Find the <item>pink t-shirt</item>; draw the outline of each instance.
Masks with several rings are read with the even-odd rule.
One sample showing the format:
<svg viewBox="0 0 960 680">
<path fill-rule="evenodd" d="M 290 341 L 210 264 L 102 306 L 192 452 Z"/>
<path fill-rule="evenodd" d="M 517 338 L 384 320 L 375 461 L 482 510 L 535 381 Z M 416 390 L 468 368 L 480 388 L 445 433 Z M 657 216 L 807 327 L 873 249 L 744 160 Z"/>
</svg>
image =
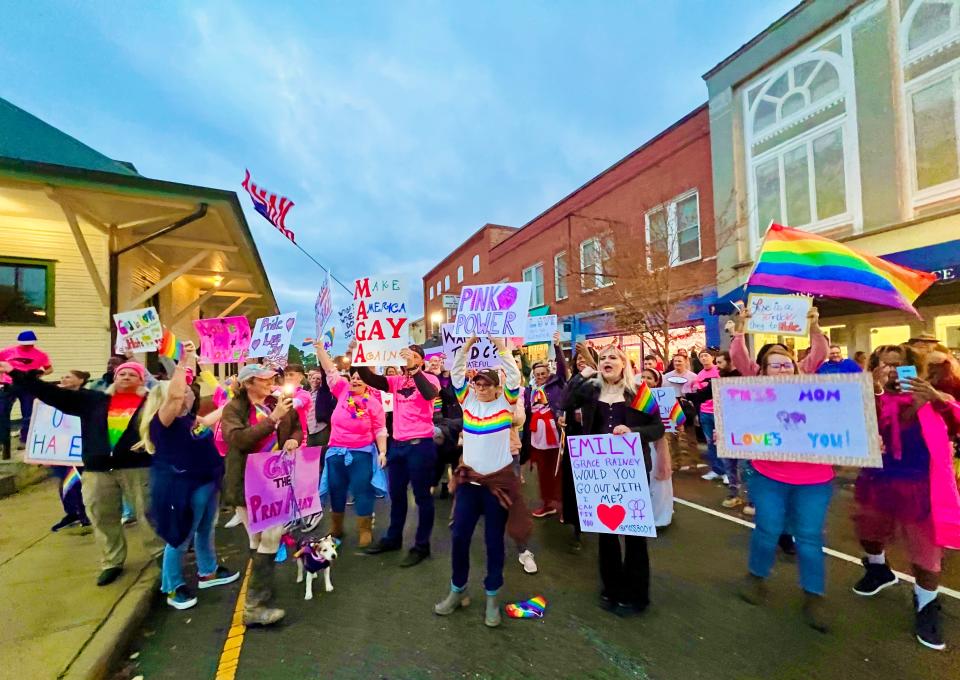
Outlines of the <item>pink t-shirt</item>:
<svg viewBox="0 0 960 680">
<path fill-rule="evenodd" d="M 327 373 L 328 386 L 338 403 L 331 416 L 331 431 L 329 446 L 356 449 L 364 448 L 375 442 L 377 433 L 386 430 L 385 414 L 376 389 L 368 389 L 365 413 L 358 417 L 354 408 L 349 406 L 349 381 L 335 373 Z"/>
<path fill-rule="evenodd" d="M 818 484 L 831 481 L 834 477 L 834 470 L 832 465 L 804 463 L 755 460 L 752 463 L 757 472 L 771 479 L 789 484 L 800 485 Z"/>
<path fill-rule="evenodd" d="M 24 371 L 39 369 L 44 371 L 51 366 L 50 360 L 47 354 L 31 345 L 16 345 L 0 350 L 0 361 L 10 362 L 13 369 Z M 0 383 L 7 384 L 12 382 L 8 375 L 2 374 L 0 378 Z"/>
<path fill-rule="evenodd" d="M 702 369 L 697 375 L 694 385 L 694 390 L 698 391 L 707 385 L 706 380 L 720 377 L 718 366 L 714 366 L 709 369 Z M 713 400 L 711 399 L 701 403 L 700 412 L 710 414 L 714 413 L 714 409 Z"/>
<path fill-rule="evenodd" d="M 393 436 L 395 441 L 406 441 L 419 438 L 433 438 L 433 399 L 426 399 L 422 396 L 413 379 L 407 376 L 386 376 L 390 392 L 393 396 Z M 439 391 L 440 383 L 436 375 L 424 372 L 426 379 Z"/>
</svg>

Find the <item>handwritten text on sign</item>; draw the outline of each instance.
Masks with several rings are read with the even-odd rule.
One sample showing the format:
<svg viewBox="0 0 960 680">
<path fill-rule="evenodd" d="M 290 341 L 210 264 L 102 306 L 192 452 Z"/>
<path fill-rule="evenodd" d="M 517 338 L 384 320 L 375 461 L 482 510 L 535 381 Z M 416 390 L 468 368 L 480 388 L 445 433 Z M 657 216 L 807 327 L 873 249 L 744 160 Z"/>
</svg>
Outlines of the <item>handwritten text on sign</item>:
<svg viewBox="0 0 960 680">
<path fill-rule="evenodd" d="M 163 335 L 163 328 L 156 310 L 153 306 L 141 309 L 118 313 L 113 315 L 117 333 L 115 349 L 118 354 L 130 353 L 145 353 L 157 350 Z"/>
<path fill-rule="evenodd" d="M 400 356 L 400 351 L 409 345 L 409 315 L 407 309 L 407 287 L 403 280 L 391 277 L 385 278 L 369 277 L 355 280 L 354 297 L 354 334 L 357 344 L 352 361 L 352 365 L 404 365 L 405 361 Z"/>
<path fill-rule="evenodd" d="M 315 303 L 315 329 L 316 333 L 315 338 L 320 338 L 324 333 L 327 322 L 330 318 L 333 310 L 332 303 L 332 296 L 330 284 L 330 274 L 328 270 L 325 274 L 322 285 Z"/>
<path fill-rule="evenodd" d="M 467 369 L 484 370 L 496 368 L 500 365 L 500 359 L 496 348 L 487 337 L 480 337 L 471 349 L 467 364 Z M 459 353 L 465 345 L 467 338 L 455 336 L 453 332 L 455 325 L 451 323 L 441 325 L 443 343 L 444 363 L 446 370 L 452 370 L 453 364 L 458 357 Z"/>
<path fill-rule="evenodd" d="M 670 418 L 670 414 L 677 399 L 676 391 L 671 387 L 662 387 L 658 388 L 650 388 L 658 405 L 660 418 L 668 432 L 676 432 L 676 426 Z"/>
<path fill-rule="evenodd" d="M 293 312 L 258 319 L 252 334 L 248 355 L 250 358 L 265 357 L 268 363 L 285 366 L 292 333 L 296 323 L 297 313 Z"/>
<path fill-rule="evenodd" d="M 747 308 L 751 315 L 748 321 L 746 329 L 748 333 L 768 333 L 782 335 L 800 336 L 808 334 L 808 322 L 807 315 L 811 308 L 811 298 L 801 296 L 756 294 L 752 293 L 748 295 Z"/>
<path fill-rule="evenodd" d="M 36 400 L 28 432 L 27 447 L 24 459 L 27 463 L 50 465 L 63 465 L 78 466 L 82 465 L 81 421 L 78 417 L 65 414 L 43 402 Z"/>
<path fill-rule="evenodd" d="M 548 343 L 553 341 L 553 337 L 557 330 L 557 315 L 543 315 L 545 316 L 529 317 L 527 329 L 525 336 L 525 344 L 542 343 Z"/>
<path fill-rule="evenodd" d="M 233 317 L 198 319 L 193 322 L 200 340 L 200 360 L 205 363 L 224 363 L 241 362 L 246 358 L 251 339 L 251 331 L 248 319 L 242 316 Z"/>
<path fill-rule="evenodd" d="M 306 447 L 289 454 L 279 451 L 255 452 L 246 457 L 245 478 L 245 498 L 250 524 L 247 528 L 249 532 L 258 532 L 321 511 L 321 502 L 318 494 L 319 484 L 319 462 L 323 450 L 319 447 Z"/>
<path fill-rule="evenodd" d="M 455 335 L 462 337 L 479 336 L 508 337 L 525 337 L 527 328 L 531 283 L 525 282 L 470 286 L 465 286 L 461 291 L 454 331 Z"/>
<path fill-rule="evenodd" d="M 712 381 L 717 432 L 719 457 L 835 464 L 862 467 L 878 467 L 882 466 L 877 438 L 877 421 L 870 374 L 800 375 L 716 379 Z"/>
<path fill-rule="evenodd" d="M 655 537 L 656 533 L 641 437 L 635 433 L 624 435 L 568 436 L 567 443 L 571 462 L 580 520 L 583 531 L 590 532 Z"/>
</svg>

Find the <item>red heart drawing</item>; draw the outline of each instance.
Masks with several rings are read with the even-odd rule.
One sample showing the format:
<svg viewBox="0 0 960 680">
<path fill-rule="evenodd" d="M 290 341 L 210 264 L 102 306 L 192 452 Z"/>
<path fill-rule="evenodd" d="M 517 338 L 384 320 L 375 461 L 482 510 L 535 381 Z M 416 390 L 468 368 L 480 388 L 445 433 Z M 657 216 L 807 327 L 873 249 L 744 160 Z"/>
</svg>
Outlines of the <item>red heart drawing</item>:
<svg viewBox="0 0 960 680">
<path fill-rule="evenodd" d="M 599 504 L 597 507 L 597 514 L 599 521 L 612 531 L 617 529 L 625 517 L 626 511 L 624 507 L 620 505 L 609 506 L 605 504 Z"/>
</svg>

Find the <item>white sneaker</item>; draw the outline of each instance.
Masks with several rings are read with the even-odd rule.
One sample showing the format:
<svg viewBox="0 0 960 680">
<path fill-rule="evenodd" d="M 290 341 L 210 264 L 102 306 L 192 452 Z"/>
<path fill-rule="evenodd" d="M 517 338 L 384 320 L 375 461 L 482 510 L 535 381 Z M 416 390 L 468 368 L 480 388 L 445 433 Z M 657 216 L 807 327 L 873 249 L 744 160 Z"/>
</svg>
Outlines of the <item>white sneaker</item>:
<svg viewBox="0 0 960 680">
<path fill-rule="evenodd" d="M 716 473 L 711 471 L 701 476 L 701 480 L 702 479 L 706 481 L 712 481 L 717 479 L 721 476 Z"/>
<path fill-rule="evenodd" d="M 320 512 L 301 519 L 301 533 L 309 533 L 315 530 L 323 518 L 323 513 Z"/>
<path fill-rule="evenodd" d="M 729 476 L 725 474 L 722 477 L 722 482 L 725 486 L 730 484 Z"/>
<path fill-rule="evenodd" d="M 526 550 L 519 555 L 519 561 L 521 564 L 525 573 L 530 574 L 536 574 L 538 571 L 538 567 L 535 560 L 534 555 L 530 550 Z"/>
<path fill-rule="evenodd" d="M 239 514 L 235 512 L 232 518 L 225 523 L 224 528 L 230 528 L 235 527 L 241 524 L 242 520 Z"/>
</svg>

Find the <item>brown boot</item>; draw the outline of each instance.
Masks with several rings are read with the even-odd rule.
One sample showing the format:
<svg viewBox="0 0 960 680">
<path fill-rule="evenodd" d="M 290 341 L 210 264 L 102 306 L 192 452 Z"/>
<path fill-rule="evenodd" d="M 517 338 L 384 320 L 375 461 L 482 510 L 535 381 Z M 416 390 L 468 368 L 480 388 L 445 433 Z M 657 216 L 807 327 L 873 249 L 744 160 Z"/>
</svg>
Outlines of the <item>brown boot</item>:
<svg viewBox="0 0 960 680">
<path fill-rule="evenodd" d="M 366 516 L 364 517 L 357 517 L 358 547 L 362 549 L 367 547 L 371 544 L 373 539 L 372 530 L 372 516 Z"/>
<path fill-rule="evenodd" d="M 335 538 L 342 539 L 344 532 L 344 512 L 331 512 L 331 525 L 330 534 Z"/>
<path fill-rule="evenodd" d="M 247 590 L 243 616 L 243 623 L 247 626 L 265 626 L 273 624 L 281 620 L 286 615 L 283 609 L 269 607 L 269 603 L 272 598 L 274 567 L 274 555 L 270 554 L 256 553 L 252 559 L 251 575 Z"/>
</svg>

